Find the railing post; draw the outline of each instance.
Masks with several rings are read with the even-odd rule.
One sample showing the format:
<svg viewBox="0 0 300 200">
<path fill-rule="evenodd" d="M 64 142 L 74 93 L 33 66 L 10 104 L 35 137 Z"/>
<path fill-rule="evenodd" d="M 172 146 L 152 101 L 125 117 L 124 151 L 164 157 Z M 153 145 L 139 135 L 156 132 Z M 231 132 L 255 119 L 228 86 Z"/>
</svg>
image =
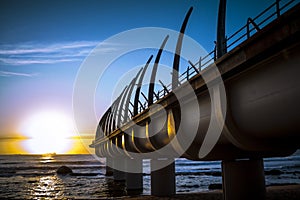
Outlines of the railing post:
<svg viewBox="0 0 300 200">
<path fill-rule="evenodd" d="M 168 89 L 167 88 L 161 80 L 159 80 L 160 83 L 164 89 L 164 96 L 169 93 Z"/>
<path fill-rule="evenodd" d="M 143 92 L 141 92 L 141 94 L 148 104 L 148 99 L 147 98 Z"/>
<path fill-rule="evenodd" d="M 228 47 L 227 49 L 227 44 L 228 38 L 226 34 L 225 39 L 224 47 L 226 49 L 224 50 L 227 54 Z"/>
<path fill-rule="evenodd" d="M 191 66 L 190 70 L 191 69 L 193 68 L 198 75 L 199 71 L 191 61 L 190 60 L 188 61 Z"/>
<path fill-rule="evenodd" d="M 199 62 L 199 71 L 200 73 L 202 66 L 202 62 L 201 64 L 202 60 L 202 57 L 200 55 Z"/>
<path fill-rule="evenodd" d="M 250 28 L 250 24 L 254 25 L 252 26 L 257 30 L 255 31 L 260 31 L 260 29 L 258 25 L 256 24 L 252 18 L 248 18 L 247 23 L 247 38 L 251 37 L 250 36 L 250 31 L 251 33 Z"/>
<path fill-rule="evenodd" d="M 138 100 L 139 105 L 140 103 L 140 109 L 141 107 L 140 111 L 141 113 L 141 110 L 145 110 L 145 108 L 143 104 L 142 104 L 140 100 Z"/>
<path fill-rule="evenodd" d="M 214 41 L 215 46 L 214 49 L 214 61 L 216 61 L 217 57 L 217 52 L 216 54 L 217 48 L 217 43 L 218 42 Z"/>
<path fill-rule="evenodd" d="M 153 94 L 156 98 L 156 100 L 159 100 L 159 94 L 156 94 L 154 91 Z"/>
<path fill-rule="evenodd" d="M 187 72 L 186 70 L 187 74 L 186 79 L 189 80 L 189 69 L 190 69 L 188 65 Z"/>
<path fill-rule="evenodd" d="M 249 25 L 250 21 L 249 23 L 249 17 L 247 20 L 247 39 L 249 39 L 250 35 Z"/>
<path fill-rule="evenodd" d="M 280 16 L 280 0 L 276 0 L 276 10 L 277 18 L 281 17 Z"/>
</svg>

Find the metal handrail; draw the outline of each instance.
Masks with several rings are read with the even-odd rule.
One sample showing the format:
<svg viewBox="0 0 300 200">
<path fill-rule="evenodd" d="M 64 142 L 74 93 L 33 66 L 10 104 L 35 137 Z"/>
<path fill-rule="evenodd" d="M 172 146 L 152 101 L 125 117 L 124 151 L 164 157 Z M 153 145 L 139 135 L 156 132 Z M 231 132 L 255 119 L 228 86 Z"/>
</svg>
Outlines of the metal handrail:
<svg viewBox="0 0 300 200">
<path fill-rule="evenodd" d="M 296 2 L 296 0 L 290 0 L 283 5 L 280 5 L 280 2 L 283 2 L 283 0 L 276 0 L 275 2 L 268 7 L 255 17 L 251 19 L 260 29 L 264 28 L 267 25 L 278 18 L 283 10 L 292 4 Z M 232 50 L 237 42 L 242 42 L 250 38 L 247 36 L 250 36 L 252 32 L 257 29 L 255 27 L 251 27 L 253 28 L 247 30 L 247 26 L 249 28 L 250 23 L 247 19 L 247 23 L 242 27 L 235 32 L 229 37 L 228 37 L 226 41 L 227 43 L 227 49 L 228 49 Z M 270 9 L 274 9 L 274 11 L 260 21 L 258 20 L 262 17 L 268 12 L 272 10 Z M 268 23 L 264 25 L 264 23 L 271 19 L 271 18 L 275 16 L 277 16 L 273 20 Z M 238 36 L 238 38 L 234 40 L 233 39 L 237 36 Z M 234 41 L 230 43 L 227 42 L 232 40 Z"/>
</svg>

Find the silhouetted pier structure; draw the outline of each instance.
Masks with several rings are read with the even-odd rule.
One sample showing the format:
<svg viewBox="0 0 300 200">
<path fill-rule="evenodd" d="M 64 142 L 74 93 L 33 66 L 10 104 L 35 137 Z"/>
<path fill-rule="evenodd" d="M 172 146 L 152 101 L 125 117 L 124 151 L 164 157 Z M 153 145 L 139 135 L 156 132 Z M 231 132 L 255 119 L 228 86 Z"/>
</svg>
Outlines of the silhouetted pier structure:
<svg viewBox="0 0 300 200">
<path fill-rule="evenodd" d="M 225 38 L 225 13 L 226 1 L 220 0 L 216 48 L 205 57 L 200 58 L 199 62 L 191 63 L 183 74 L 178 74 L 180 55 L 175 54 L 173 64 L 172 83 L 166 85 L 161 82 L 163 90 L 155 92 L 154 85 L 156 72 L 161 54 L 168 39 L 168 35 L 164 40 L 155 58 L 154 66 L 150 67 L 153 56 L 151 56 L 145 66 L 138 72 L 136 76 L 107 110 L 101 118 L 98 126 L 95 140 L 90 146 L 94 148 L 98 157 L 106 157 L 108 167 L 106 171 L 112 171 L 115 180 L 126 180 L 127 190 L 142 190 L 142 159 L 151 159 L 151 195 L 166 196 L 175 194 L 175 171 L 174 158 L 179 156 L 194 160 L 222 160 L 223 199 L 265 199 L 265 186 L 263 158 L 290 155 L 300 147 L 300 116 L 300 80 L 299 76 L 300 72 L 300 4 L 295 1 L 282 2 L 277 0 L 265 10 L 255 18 L 248 18 L 246 25 L 229 37 Z M 148 96 L 141 92 L 141 85 L 146 71 L 151 69 L 152 73 Z M 180 52 L 183 34 L 192 11 L 191 8 L 187 14 L 180 31 L 176 48 L 176 52 Z M 189 97 L 194 95 L 183 91 L 189 91 L 190 86 L 196 97 L 198 108 L 195 108 Z M 195 138 L 189 138 L 189 127 L 197 123 Z M 125 173 L 117 169 L 112 169 L 108 166 L 128 166 L 130 170 Z M 215 133 L 216 141 L 209 138 Z M 226 100 L 221 98 L 225 90 Z M 147 155 L 153 153 L 148 157 L 141 157 L 137 155 Z M 216 71 L 213 65 L 217 66 L 220 76 Z M 282 13 L 290 5 L 290 9 Z M 217 80 L 223 80 L 221 85 Z M 134 96 L 134 102 L 129 101 Z M 212 127 L 213 122 L 216 126 Z"/>
</svg>

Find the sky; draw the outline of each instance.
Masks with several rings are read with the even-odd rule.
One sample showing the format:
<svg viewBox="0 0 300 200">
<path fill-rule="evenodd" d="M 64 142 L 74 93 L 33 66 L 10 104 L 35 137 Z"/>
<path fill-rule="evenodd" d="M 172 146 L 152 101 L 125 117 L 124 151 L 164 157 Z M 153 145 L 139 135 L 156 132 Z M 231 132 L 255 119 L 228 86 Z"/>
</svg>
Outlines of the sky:
<svg viewBox="0 0 300 200">
<path fill-rule="evenodd" d="M 77 74 L 84 60 L 99 43 L 114 35 L 131 29 L 145 27 L 161 27 L 178 31 L 189 7 L 193 6 L 194 8 L 185 33 L 202 45 L 205 50 L 210 51 L 214 48 L 214 41 L 216 37 L 216 27 L 218 4 L 217 0 L 206 1 L 202 0 L 153 0 L 149 1 L 129 0 L 84 0 L 0 0 L 0 150 L 0 154 L 10 154 L 43 153 L 55 151 L 59 153 L 88 153 L 93 151 L 87 147 L 93 138 L 97 124 L 86 122 L 85 130 L 79 130 L 79 135 L 76 134 L 76 125 L 73 119 L 72 95 Z M 248 17 L 254 17 L 274 1 L 270 0 L 247 0 L 243 1 L 235 0 L 227 0 L 226 29 L 226 35 L 230 35 L 244 25 Z M 96 105 L 96 114 L 99 119 L 110 102 L 105 101 L 100 105 Z M 51 128 L 50 123 L 54 124 L 58 121 L 62 121 L 65 125 L 56 130 Z M 49 136 L 49 131 L 64 131 L 63 137 Z M 123 70 L 117 70 L 111 73 L 111 77 L 122 77 Z M 134 61 L 125 58 L 123 63 L 129 70 Z M 108 91 L 98 91 L 96 99 L 107 96 Z M 140 60 L 146 61 L 149 56 L 149 52 L 139 55 Z M 107 50 L 118 48 L 118 44 L 107 44 Z M 55 145 L 64 147 L 60 149 L 50 148 Z M 106 84 L 114 84 L 108 78 Z M 49 148 L 44 148 L 38 146 L 50 146 Z M 59 144 L 65 141 L 65 145 Z"/>
</svg>

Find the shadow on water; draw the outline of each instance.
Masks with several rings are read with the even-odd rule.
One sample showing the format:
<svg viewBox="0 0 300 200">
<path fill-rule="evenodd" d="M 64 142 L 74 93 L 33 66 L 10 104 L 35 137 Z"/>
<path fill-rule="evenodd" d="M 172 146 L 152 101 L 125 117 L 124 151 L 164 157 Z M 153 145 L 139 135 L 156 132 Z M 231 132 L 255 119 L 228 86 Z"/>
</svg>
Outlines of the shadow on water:
<svg viewBox="0 0 300 200">
<path fill-rule="evenodd" d="M 107 187 L 106 190 L 107 196 L 112 197 L 117 197 L 124 196 L 128 195 L 126 193 L 126 189 L 125 182 L 121 181 L 119 181 L 117 182 L 110 178 L 106 178 L 105 180 L 106 186 Z"/>
<path fill-rule="evenodd" d="M 99 196 L 106 197 L 119 197 L 130 196 L 134 196 L 141 195 L 143 192 L 143 190 L 132 190 L 128 191 L 126 190 L 126 186 L 124 181 L 114 181 L 113 178 L 104 178 L 105 181 L 104 181 L 102 185 L 98 185 L 101 186 L 95 191 L 96 196 L 101 197 Z"/>
</svg>

